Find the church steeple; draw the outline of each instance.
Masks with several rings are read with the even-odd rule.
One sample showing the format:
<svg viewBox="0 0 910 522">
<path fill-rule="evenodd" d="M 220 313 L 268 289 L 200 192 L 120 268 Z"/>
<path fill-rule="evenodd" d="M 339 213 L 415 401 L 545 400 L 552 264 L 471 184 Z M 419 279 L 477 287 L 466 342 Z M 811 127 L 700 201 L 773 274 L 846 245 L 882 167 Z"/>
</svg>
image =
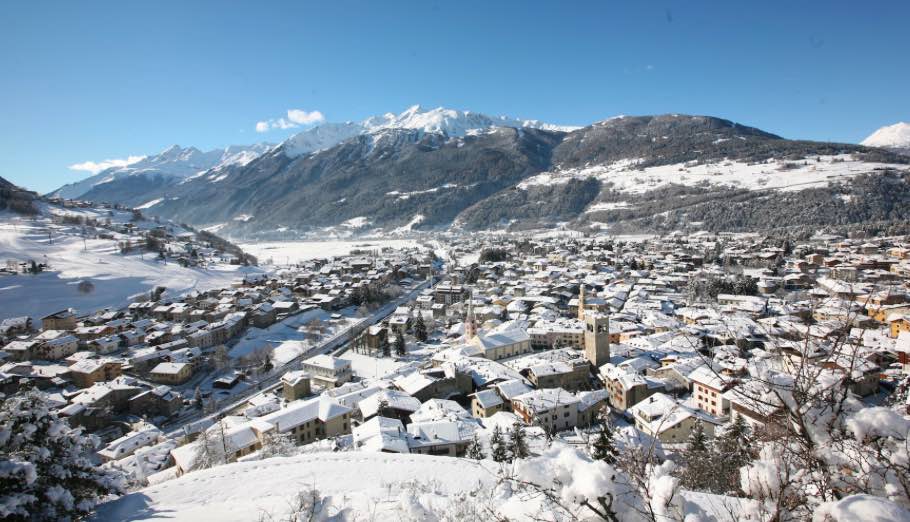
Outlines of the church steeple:
<svg viewBox="0 0 910 522">
<path fill-rule="evenodd" d="M 471 299 L 468 304 L 468 308 L 467 315 L 464 325 L 464 336 L 466 340 L 470 340 L 474 338 L 477 333 L 477 327 L 473 309 L 473 300 Z"/>
<path fill-rule="evenodd" d="M 585 287 L 583 282 L 580 286 L 578 304 L 578 321 L 585 321 Z"/>
</svg>

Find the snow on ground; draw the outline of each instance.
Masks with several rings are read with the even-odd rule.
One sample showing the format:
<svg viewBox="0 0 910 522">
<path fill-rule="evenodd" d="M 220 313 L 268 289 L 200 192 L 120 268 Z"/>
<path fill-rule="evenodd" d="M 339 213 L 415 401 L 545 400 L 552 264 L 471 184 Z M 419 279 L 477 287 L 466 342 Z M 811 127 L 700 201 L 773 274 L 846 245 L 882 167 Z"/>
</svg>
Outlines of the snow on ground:
<svg viewBox="0 0 910 522">
<path fill-rule="evenodd" d="M 159 204 L 163 201 L 163 198 L 158 198 L 149 201 L 139 206 L 135 207 L 135 208 L 140 210 L 145 209 L 147 209 Z"/>
<path fill-rule="evenodd" d="M 619 202 L 598 202 L 591 205 L 585 210 L 585 213 L 589 213 L 593 212 L 614 210 L 625 209 L 630 207 L 629 203 L 624 201 Z"/>
<path fill-rule="evenodd" d="M 406 224 L 401 227 L 395 229 L 391 232 L 393 235 L 398 234 L 404 234 L 409 232 L 418 224 L 424 221 L 425 217 L 423 214 L 415 214 L 413 218 Z"/>
<path fill-rule="evenodd" d="M 41 214 L 48 215 L 79 217 L 103 221 L 108 218 L 115 222 L 129 222 L 133 213 L 129 211 L 97 208 L 65 208 L 43 202 L 38 202 L 34 204 Z M 30 220 L 28 217 L 17 216 L 20 221 Z"/>
<path fill-rule="evenodd" d="M 276 264 L 297 263 L 312 259 L 347 255 L 353 250 L 378 250 L 386 247 L 397 248 L 405 248 L 417 246 L 417 242 L 413 240 L 374 240 L 360 239 L 362 240 L 296 241 L 245 243 L 239 245 L 244 251 L 253 255 L 262 263 L 266 263 L 270 260 Z"/>
<path fill-rule="evenodd" d="M 628 193 L 643 193 L 670 184 L 693 186 L 706 182 L 712 184 L 752 190 L 768 189 L 797 190 L 824 185 L 836 180 L 842 180 L 880 168 L 888 167 L 904 170 L 906 165 L 875 163 L 861 161 L 848 154 L 833 156 L 820 156 L 818 161 L 813 157 L 804 161 L 773 160 L 765 163 L 749 164 L 736 161 L 726 161 L 704 164 L 683 163 L 637 169 L 634 162 L 625 160 L 611 164 L 541 173 L 520 183 L 519 188 L 525 189 L 537 185 L 553 185 L 565 183 L 572 179 L 583 179 L 594 177 L 603 182 L 612 183 L 615 190 Z"/>
<path fill-rule="evenodd" d="M 910 511 L 898 505 L 883 498 L 864 494 L 849 495 L 841 500 L 824 503 L 813 515 L 813 520 L 819 521 L 846 522 L 860 521 L 867 522 L 882 522 L 905 521 L 910 520 Z"/>
<path fill-rule="evenodd" d="M 341 223 L 341 227 L 352 228 L 363 228 L 371 223 L 366 217 L 362 216 L 358 217 L 352 218 Z"/>
<path fill-rule="evenodd" d="M 459 266 L 469 266 L 472 264 L 479 262 L 480 252 L 471 253 L 460 256 L 457 260 Z"/>
<path fill-rule="evenodd" d="M 100 506 L 94 520 L 107 521 L 168 520 L 173 521 L 216 522 L 263 520 L 285 520 L 291 503 L 299 492 L 313 486 L 323 495 L 333 497 L 338 503 L 357 511 L 358 519 L 389 520 L 401 518 L 401 507 L 418 501 L 443 507 L 456 500 L 455 495 L 494 486 L 495 480 L 492 464 L 447 457 L 377 453 L 345 452 L 341 453 L 323 453 L 232 464 L 190 473 L 179 478 L 149 487 Z"/>
<path fill-rule="evenodd" d="M 457 188 L 458 184 L 447 183 L 446 184 L 436 187 L 424 190 L 414 191 L 409 192 L 391 191 L 386 193 L 387 196 L 394 196 L 401 200 L 406 200 L 413 196 L 418 195 L 437 192 L 437 191 L 441 190 Z"/>
<path fill-rule="evenodd" d="M 533 237 L 543 239 L 549 238 L 566 237 L 583 237 L 583 233 L 579 231 L 573 230 L 559 229 L 554 230 L 548 230 L 537 233 L 533 235 Z"/>
<path fill-rule="evenodd" d="M 314 344 L 308 337 L 318 338 L 317 331 L 311 337 L 307 331 L 307 324 L 314 320 L 326 328 L 327 333 L 335 323 L 331 321 L 330 315 L 321 309 L 314 309 L 294 315 L 265 329 L 252 327 L 247 330 L 244 335 L 230 350 L 229 355 L 235 358 L 245 357 L 262 348 L 274 350 L 276 359 L 283 363 L 292 359 Z"/>
<path fill-rule="evenodd" d="M 354 309 L 348 308 L 341 311 L 343 317 L 333 320 L 330 314 L 321 309 L 315 309 L 294 315 L 265 329 L 252 327 L 247 329 L 242 338 L 232 346 L 229 355 L 234 358 L 246 357 L 261 349 L 271 350 L 273 354 L 272 362 L 277 366 L 283 366 L 319 343 L 336 335 L 356 323 L 359 319 L 352 316 Z M 321 330 L 308 331 L 311 323 L 319 326 Z"/>
<path fill-rule="evenodd" d="M 78 312 L 87 312 L 106 307 L 119 307 L 128 304 L 134 296 L 145 293 L 157 286 L 167 287 L 169 296 L 175 297 L 191 290 L 205 290 L 230 286 L 231 282 L 245 273 L 262 271 L 254 267 L 241 267 L 227 264 L 211 267 L 207 270 L 182 267 L 172 262 L 165 264 L 156 260 L 153 254 L 133 254 L 125 256 L 120 254 L 116 241 L 88 239 L 83 243 L 82 238 L 74 235 L 65 235 L 41 222 L 21 220 L 17 222 L 0 221 L 0 263 L 8 260 L 46 262 L 51 266 L 49 271 L 36 275 L 0 276 L 0 318 L 16 315 L 39 317 L 70 307 L 76 308 Z M 94 288 L 88 292 L 80 292 L 79 283 L 83 281 L 90 281 Z M 50 229 L 52 240 L 47 236 Z"/>
<path fill-rule="evenodd" d="M 371 379 L 381 378 L 394 373 L 401 368 L 409 364 L 407 361 L 399 360 L 389 357 L 374 357 L 369 355 L 361 354 L 349 350 L 339 356 L 339 358 L 351 361 L 352 370 L 355 375 L 362 378 Z"/>
<path fill-rule="evenodd" d="M 216 233 L 227 226 L 227 223 L 221 223 L 213 225 L 202 228 L 202 230 L 209 232 Z"/>
</svg>

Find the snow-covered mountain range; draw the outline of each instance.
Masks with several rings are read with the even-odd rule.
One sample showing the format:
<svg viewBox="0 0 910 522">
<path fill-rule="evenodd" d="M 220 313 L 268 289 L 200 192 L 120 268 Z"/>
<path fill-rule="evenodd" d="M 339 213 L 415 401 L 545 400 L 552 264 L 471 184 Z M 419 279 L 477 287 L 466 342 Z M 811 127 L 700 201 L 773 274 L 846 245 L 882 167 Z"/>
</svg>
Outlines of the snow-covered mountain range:
<svg viewBox="0 0 910 522">
<path fill-rule="evenodd" d="M 414 130 L 423 133 L 441 134 L 450 137 L 462 137 L 466 135 L 480 133 L 497 127 L 542 129 L 547 130 L 568 131 L 577 128 L 546 123 L 535 120 L 522 120 L 506 116 L 491 116 L 483 114 L 440 107 L 432 109 L 427 109 L 415 104 L 399 114 L 389 113 L 368 118 L 359 122 L 326 123 L 301 132 L 290 138 L 283 145 L 283 149 L 290 158 L 330 147 L 358 135 L 377 134 L 391 130 Z"/>
<path fill-rule="evenodd" d="M 137 207 L 147 213 L 203 227 L 215 227 L 234 238 L 289 238 L 314 233 L 393 234 L 439 228 L 474 229 L 564 226 L 617 230 L 672 230 L 691 227 L 751 230 L 778 227 L 794 222 L 813 226 L 836 219 L 851 223 L 867 220 L 890 221 L 904 216 L 904 198 L 894 190 L 909 185 L 896 179 L 909 173 L 908 158 L 899 154 L 907 124 L 885 128 L 860 145 L 792 140 L 720 118 L 692 115 L 620 116 L 578 128 L 444 108 L 424 109 L 415 105 L 402 112 L 370 117 L 358 122 L 324 123 L 304 130 L 275 146 L 236 147 L 204 153 L 196 149 L 173 148 L 128 166 L 112 169 L 56 193 L 65 197 L 120 203 Z M 853 198 L 857 190 L 882 196 Z M 812 199 L 811 213 L 803 203 Z M 734 213 L 730 199 L 738 197 Z"/>
<path fill-rule="evenodd" d="M 443 108 L 425 109 L 417 104 L 398 114 L 390 113 L 370 117 L 358 122 L 324 123 L 307 129 L 292 136 L 279 145 L 284 154 L 292 158 L 329 148 L 359 135 L 379 135 L 385 131 L 398 130 L 410 130 L 456 137 L 479 133 L 498 127 L 523 128 L 568 131 L 577 128 L 551 124 L 533 120 L 522 120 L 506 116 L 491 116 L 479 113 Z M 226 166 L 245 165 L 263 153 L 273 148 L 272 144 L 261 143 L 248 146 L 233 146 L 204 152 L 194 147 L 183 148 L 175 145 L 157 154 L 146 156 L 137 162 L 121 167 L 113 167 L 77 182 L 66 184 L 49 195 L 70 199 L 76 199 L 88 195 L 95 187 L 133 176 L 154 176 L 181 180 L 202 177 L 209 173 L 221 170 Z M 95 195 L 108 195 L 109 190 Z M 219 176 L 208 176 L 213 180 Z"/>
<path fill-rule="evenodd" d="M 216 169 L 229 165 L 244 165 L 273 146 L 267 143 L 259 143 L 248 146 L 235 145 L 220 149 L 202 151 L 194 147 L 182 147 L 174 145 L 159 153 L 147 156 L 130 165 L 109 168 L 75 183 L 67 184 L 49 195 L 68 199 L 77 199 L 89 192 L 96 186 L 113 182 L 126 177 L 147 176 L 182 179 L 203 173 L 211 169 Z"/>
</svg>

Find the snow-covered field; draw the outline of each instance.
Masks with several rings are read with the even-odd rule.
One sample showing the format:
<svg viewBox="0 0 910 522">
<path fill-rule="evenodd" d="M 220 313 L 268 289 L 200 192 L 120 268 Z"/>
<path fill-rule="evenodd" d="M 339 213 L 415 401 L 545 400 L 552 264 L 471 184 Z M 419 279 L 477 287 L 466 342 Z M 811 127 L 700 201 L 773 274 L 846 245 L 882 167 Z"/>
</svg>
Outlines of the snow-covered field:
<svg viewBox="0 0 910 522">
<path fill-rule="evenodd" d="M 382 378 L 394 373 L 403 367 L 408 366 L 408 362 L 388 357 L 377 357 L 356 353 L 349 350 L 340 355 L 339 358 L 351 361 L 352 372 L 357 376 L 366 379 L 373 379 Z"/>
<path fill-rule="evenodd" d="M 409 233 L 414 227 L 424 221 L 425 217 L 423 214 L 415 214 L 411 220 L 406 224 L 393 230 L 392 230 L 391 234 L 396 235 L 400 235 Z"/>
<path fill-rule="evenodd" d="M 64 235 L 52 229 L 49 239 L 47 223 L 25 220 L 1 220 L 0 225 L 0 263 L 8 260 L 46 262 L 50 264 L 50 271 L 35 275 L 0 276 L 0 318 L 23 315 L 40 317 L 71 306 L 81 312 L 87 312 L 106 307 L 118 307 L 128 304 L 134 296 L 145 293 L 157 286 L 167 287 L 168 295 L 176 296 L 192 290 L 204 290 L 229 286 L 232 281 L 245 273 L 262 271 L 254 267 L 241 267 L 227 264 L 214 266 L 207 270 L 181 267 L 175 263 L 161 263 L 151 254 L 121 256 L 115 240 L 85 240 L 75 235 Z M 88 292 L 81 292 L 78 284 L 83 281 L 90 281 L 94 288 Z"/>
<path fill-rule="evenodd" d="M 265 329 L 249 328 L 244 335 L 232 348 L 229 353 L 230 357 L 238 358 L 250 355 L 257 350 L 263 349 L 272 351 L 274 357 L 273 361 L 276 366 L 282 366 L 306 351 L 322 340 L 330 337 L 353 323 L 355 319 L 347 317 L 337 320 L 331 320 L 330 315 L 321 309 L 314 309 L 288 318 Z M 325 329 L 321 332 L 307 332 L 307 324 L 314 321 Z"/>
<path fill-rule="evenodd" d="M 377 250 L 385 247 L 398 248 L 412 247 L 417 245 L 415 240 L 362 239 L 358 240 L 297 241 L 243 243 L 239 245 L 244 251 L 257 257 L 260 263 L 267 263 L 270 259 L 273 264 L 282 264 L 295 263 L 317 258 L 348 255 L 352 250 L 362 249 L 367 250 Z"/>
<path fill-rule="evenodd" d="M 537 185 L 551 185 L 565 183 L 572 179 L 583 179 L 594 177 L 605 183 L 612 183 L 615 190 L 630 193 L 642 193 L 671 184 L 695 186 L 705 182 L 712 184 L 752 190 L 767 189 L 796 190 L 828 184 L 832 181 L 843 180 L 880 168 L 890 167 L 903 170 L 907 165 L 873 163 L 861 161 L 848 154 L 834 156 L 820 156 L 818 161 L 811 159 L 795 161 L 775 160 L 764 163 L 751 164 L 735 161 L 701 164 L 675 164 L 637 169 L 634 162 L 624 161 L 611 164 L 541 173 L 522 182 L 519 187 L 524 189 Z"/>
<path fill-rule="evenodd" d="M 458 501 L 455 495 L 493 486 L 496 476 L 489 468 L 470 460 L 442 457 L 377 453 L 346 452 L 342 453 L 323 453 L 234 464 L 196 472 L 131 494 L 101 506 L 95 518 L 100 521 L 156 520 L 207 522 L 271 520 L 286 520 L 289 509 L 298 492 L 313 486 L 322 494 L 357 512 L 359 520 L 390 520 L 403 518 L 410 521 L 411 510 L 429 504 L 444 508 Z"/>
</svg>

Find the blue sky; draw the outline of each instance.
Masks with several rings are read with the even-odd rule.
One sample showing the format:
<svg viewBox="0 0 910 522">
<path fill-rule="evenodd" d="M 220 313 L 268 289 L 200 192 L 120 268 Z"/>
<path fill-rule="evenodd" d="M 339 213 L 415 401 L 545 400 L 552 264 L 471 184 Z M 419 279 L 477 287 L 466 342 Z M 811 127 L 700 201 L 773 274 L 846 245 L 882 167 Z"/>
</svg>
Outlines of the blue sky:
<svg viewBox="0 0 910 522">
<path fill-rule="evenodd" d="M 256 123 L 286 116 L 288 110 L 318 111 L 332 122 L 403 110 L 416 103 L 580 125 L 620 114 L 688 113 L 716 115 L 793 138 L 857 142 L 882 125 L 910 120 L 907 22 L 910 18 L 910 2 L 669 2 L 355 2 L 325 2 L 2 2 L 0 15 L 0 176 L 35 190 L 47 191 L 90 174 L 67 168 L 73 164 L 154 153 L 174 143 L 202 148 L 284 139 L 292 130 L 255 131 Z"/>
</svg>

